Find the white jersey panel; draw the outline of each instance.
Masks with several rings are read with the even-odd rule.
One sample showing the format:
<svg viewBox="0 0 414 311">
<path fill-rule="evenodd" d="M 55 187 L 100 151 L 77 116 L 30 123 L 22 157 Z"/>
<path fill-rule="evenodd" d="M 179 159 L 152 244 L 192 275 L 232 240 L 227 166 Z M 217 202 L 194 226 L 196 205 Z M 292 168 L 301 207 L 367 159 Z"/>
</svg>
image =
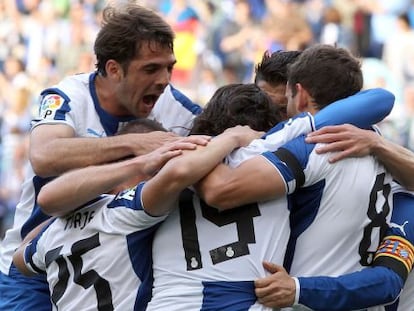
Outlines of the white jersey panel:
<svg viewBox="0 0 414 311">
<path fill-rule="evenodd" d="M 318 211 L 314 220 L 306 230 L 297 240 L 291 271 L 294 276 L 329 275 L 338 275 L 359 270 L 365 266 L 361 265 L 360 260 L 369 264 L 373 261 L 373 256 L 381 240 L 380 228 L 373 224 L 373 218 L 384 210 L 384 204 L 391 205 L 393 200 L 388 199 L 390 192 L 390 185 L 392 178 L 378 162 L 372 157 L 346 159 L 330 165 L 328 161 L 331 154 L 318 155 L 313 151 L 309 157 L 309 162 L 304 171 L 306 178 L 304 188 L 322 181 L 325 185 L 321 194 Z M 389 222 L 391 215 L 391 206 L 389 206 L 384 222 Z"/>
<path fill-rule="evenodd" d="M 266 275 L 261 262 L 265 260 L 281 264 L 284 256 L 289 230 L 287 203 L 285 199 L 241 207 L 236 210 L 221 213 L 205 204 L 201 206 L 198 197 L 187 200 L 190 204 L 182 205 L 170 215 L 157 231 L 153 242 L 154 278 L 153 300 L 148 304 L 148 310 L 202 310 L 211 293 L 220 293 L 225 297 L 219 298 L 214 303 L 217 310 L 224 309 L 223 304 L 233 300 L 235 304 L 239 303 L 238 298 L 232 296 L 237 295 L 238 289 L 226 294 L 226 283 L 236 286 L 244 282 L 251 282 L 258 278 Z M 244 289 L 248 295 L 254 295 L 253 302 L 249 310 L 269 310 L 255 302 L 254 285 L 249 289 Z M 215 288 L 216 283 L 223 287 L 219 289 Z M 213 284 L 212 289 L 208 286 Z"/>
<path fill-rule="evenodd" d="M 57 218 L 43 233 L 38 240 L 33 253 L 29 247 L 26 254 L 37 269 L 46 271 L 52 299 L 58 310 L 96 310 L 98 303 L 108 306 L 111 300 L 114 310 L 134 310 L 138 292 L 142 281 L 137 270 L 138 265 L 142 269 L 151 270 L 151 262 L 147 260 L 152 255 L 150 246 L 144 249 L 147 253 L 141 253 L 136 257 L 131 254 L 141 251 L 141 247 L 152 235 L 148 235 L 148 230 L 153 231 L 152 227 L 162 221 L 165 217 L 151 217 L 142 210 L 119 206 L 110 209 L 106 205 L 112 201 L 113 196 L 107 196 L 95 203 L 65 217 Z M 64 276 L 68 277 L 66 286 L 62 287 L 56 285 L 63 285 Z M 135 234 L 134 239 L 130 239 L 131 234 Z M 138 237 L 142 231 L 142 238 Z"/>
<path fill-rule="evenodd" d="M 390 220 L 392 210 L 391 189 L 392 178 L 378 162 L 372 157 L 346 159 L 333 164 L 329 163 L 330 154 L 318 155 L 315 151 L 315 145 L 306 144 L 303 137 L 299 137 L 274 153 L 265 153 L 264 156 L 276 166 L 284 179 L 291 195 L 289 199 L 291 207 L 291 235 L 285 260 L 285 266 L 293 276 L 316 276 L 320 275 L 335 276 L 359 270 L 371 263 L 376 250 Z"/>
<path fill-rule="evenodd" d="M 202 108 L 193 102 L 183 94 L 171 85 L 168 85 L 156 103 L 148 118 L 153 119 L 161 123 L 164 128 L 181 136 L 187 136 L 192 126 L 194 117 L 202 112 Z"/>
<path fill-rule="evenodd" d="M 269 131 L 264 138 L 253 140 L 248 146 L 240 148 L 234 151 L 226 157 L 226 164 L 233 168 L 239 166 L 244 161 L 254 156 L 262 153 L 266 151 L 274 151 L 289 141 L 301 135 L 309 133 L 315 129 L 313 116 L 309 113 L 302 113 L 284 122 L 281 122 Z"/>
</svg>

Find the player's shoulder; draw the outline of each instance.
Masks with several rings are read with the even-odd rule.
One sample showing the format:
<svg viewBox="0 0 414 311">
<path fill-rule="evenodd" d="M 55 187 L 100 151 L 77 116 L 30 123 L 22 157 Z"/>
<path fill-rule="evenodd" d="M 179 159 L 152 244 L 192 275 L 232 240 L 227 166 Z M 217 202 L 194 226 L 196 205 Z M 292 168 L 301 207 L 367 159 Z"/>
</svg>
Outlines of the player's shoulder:
<svg viewBox="0 0 414 311">
<path fill-rule="evenodd" d="M 175 103 L 177 108 L 178 107 L 191 113 L 196 115 L 201 113 L 202 109 L 200 105 L 199 105 L 193 101 L 186 95 L 181 91 L 174 87 L 173 85 L 169 84 L 161 95 L 157 102 L 157 106 L 162 106 L 168 104 Z"/>
<path fill-rule="evenodd" d="M 60 89 L 65 92 L 76 91 L 87 89 L 89 89 L 90 80 L 94 74 L 95 73 L 84 73 L 80 74 L 77 74 L 68 76 L 64 78 L 57 84 L 57 88 Z"/>
<path fill-rule="evenodd" d="M 89 86 L 93 73 L 91 74 L 81 74 L 69 76 L 66 77 L 54 86 L 44 89 L 40 94 L 40 103 L 41 111 L 50 111 L 62 110 L 67 111 L 72 110 L 74 106 L 85 107 L 84 102 L 91 101 L 92 95 Z"/>
<path fill-rule="evenodd" d="M 312 155 L 316 154 L 315 150 L 316 144 L 310 144 L 305 142 L 306 135 L 299 135 L 299 136 L 291 140 L 282 146 L 282 147 L 275 151 L 275 155 L 279 157 L 281 160 L 289 158 L 294 158 L 299 164 L 303 169 L 308 166 L 311 156 Z"/>
</svg>

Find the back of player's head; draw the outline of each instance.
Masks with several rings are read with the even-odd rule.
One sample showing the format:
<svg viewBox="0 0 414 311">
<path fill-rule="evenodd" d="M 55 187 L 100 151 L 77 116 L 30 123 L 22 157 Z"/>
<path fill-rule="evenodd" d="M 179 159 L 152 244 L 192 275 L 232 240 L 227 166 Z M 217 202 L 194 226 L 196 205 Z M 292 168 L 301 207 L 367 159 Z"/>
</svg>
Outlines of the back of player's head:
<svg viewBox="0 0 414 311">
<path fill-rule="evenodd" d="M 256 65 L 255 70 L 255 74 L 254 83 L 256 84 L 260 81 L 264 81 L 273 86 L 276 86 L 281 84 L 285 85 L 288 79 L 287 73 L 289 65 L 294 62 L 301 53 L 300 51 L 278 51 L 271 53 L 267 50 L 263 55 L 261 61 Z"/>
<path fill-rule="evenodd" d="M 288 73 L 288 87 L 291 89 L 293 97 L 296 93 L 296 84 L 300 83 L 313 99 L 318 108 L 321 109 L 333 102 L 350 96 L 360 91 L 363 85 L 363 78 L 360 60 L 355 57 L 346 49 L 323 44 L 317 44 L 304 50 L 294 63 L 289 66 Z"/>
<path fill-rule="evenodd" d="M 278 108 L 272 104 L 270 97 L 255 84 L 229 84 L 218 88 L 210 100 L 206 105 L 202 113 L 195 118 L 191 134 L 202 134 L 215 136 L 221 133 L 226 129 L 238 125 L 247 125 L 256 130 L 261 131 L 266 131 L 282 120 L 281 119 Z"/>
<path fill-rule="evenodd" d="M 168 48 L 173 50 L 174 33 L 170 25 L 158 14 L 150 9 L 143 7 L 129 1 L 124 3 L 118 3 L 118 5 L 109 5 L 103 9 L 103 19 L 102 26 L 95 41 L 94 48 L 97 61 L 96 67 L 99 73 L 106 77 L 106 71 L 105 66 L 107 61 L 112 59 L 121 64 L 126 73 L 130 62 L 139 55 L 141 48 L 144 44 L 156 44 L 164 48 Z"/>
<path fill-rule="evenodd" d="M 133 120 L 128 122 L 122 127 L 118 130 L 117 135 L 119 135 L 131 133 L 147 133 L 155 131 L 167 131 L 159 122 L 152 120 L 144 118 L 140 118 L 140 119 Z"/>
</svg>

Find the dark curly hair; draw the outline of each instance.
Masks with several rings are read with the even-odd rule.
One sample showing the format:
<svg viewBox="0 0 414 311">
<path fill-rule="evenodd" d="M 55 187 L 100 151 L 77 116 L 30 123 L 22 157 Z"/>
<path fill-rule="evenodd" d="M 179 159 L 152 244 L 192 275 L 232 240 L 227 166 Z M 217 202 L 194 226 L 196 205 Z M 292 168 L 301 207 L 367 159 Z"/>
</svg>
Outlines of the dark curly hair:
<svg viewBox="0 0 414 311">
<path fill-rule="evenodd" d="M 215 136 L 221 133 L 226 129 L 238 125 L 249 125 L 253 130 L 263 131 L 267 131 L 276 124 L 281 121 L 278 108 L 273 104 L 270 98 L 267 94 L 254 84 L 231 84 L 218 88 L 210 100 L 206 105 L 202 113 L 195 118 L 190 134 L 201 134 Z"/>
</svg>

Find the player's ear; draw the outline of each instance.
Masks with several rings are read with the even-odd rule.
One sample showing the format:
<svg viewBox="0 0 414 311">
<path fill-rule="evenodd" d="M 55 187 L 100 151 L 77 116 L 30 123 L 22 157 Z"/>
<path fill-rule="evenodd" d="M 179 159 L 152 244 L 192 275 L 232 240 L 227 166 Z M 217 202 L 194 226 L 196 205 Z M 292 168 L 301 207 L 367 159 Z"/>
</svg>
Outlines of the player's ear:
<svg viewBox="0 0 414 311">
<path fill-rule="evenodd" d="M 111 59 L 107 61 L 105 67 L 108 77 L 117 81 L 120 81 L 123 76 L 123 71 L 122 66 L 116 61 Z"/>
<path fill-rule="evenodd" d="M 300 83 L 296 83 L 295 86 L 298 98 L 297 102 L 297 107 L 296 107 L 298 112 L 306 112 L 310 110 L 313 105 L 312 103 L 312 99 L 308 92 Z"/>
</svg>

